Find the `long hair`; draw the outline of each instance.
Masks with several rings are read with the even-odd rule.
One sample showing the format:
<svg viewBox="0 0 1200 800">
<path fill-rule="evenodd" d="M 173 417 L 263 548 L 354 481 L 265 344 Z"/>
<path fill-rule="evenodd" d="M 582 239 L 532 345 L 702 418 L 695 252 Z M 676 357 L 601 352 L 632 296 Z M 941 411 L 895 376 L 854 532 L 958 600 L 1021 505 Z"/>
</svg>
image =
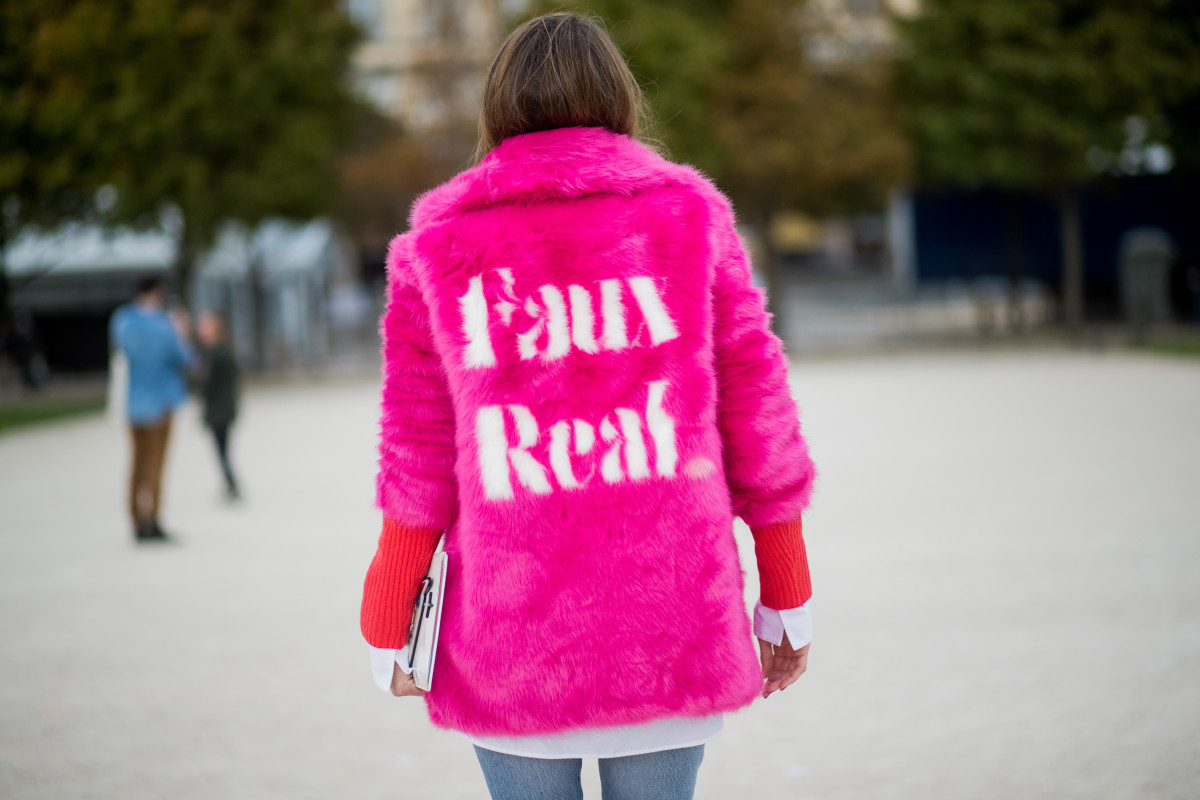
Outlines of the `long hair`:
<svg viewBox="0 0 1200 800">
<path fill-rule="evenodd" d="M 559 12 L 537 17 L 522 24 L 506 38 L 490 67 L 484 87 L 479 120 L 479 137 L 475 153 L 476 163 L 503 140 L 511 136 L 565 127 L 603 127 L 620 134 L 638 138 L 648 118 L 644 96 L 617 46 L 596 19 L 569 12 Z"/>
</svg>

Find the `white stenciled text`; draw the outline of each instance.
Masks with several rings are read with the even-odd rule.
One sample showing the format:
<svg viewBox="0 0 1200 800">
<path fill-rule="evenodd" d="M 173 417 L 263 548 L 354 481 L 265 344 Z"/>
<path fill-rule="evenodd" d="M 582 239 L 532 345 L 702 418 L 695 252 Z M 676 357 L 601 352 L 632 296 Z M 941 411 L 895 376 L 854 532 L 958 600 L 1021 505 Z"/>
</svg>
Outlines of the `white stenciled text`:
<svg viewBox="0 0 1200 800">
<path fill-rule="evenodd" d="M 519 359 L 551 361 L 562 358 L 573 350 L 593 354 L 603 351 L 618 351 L 637 346 L 656 346 L 679 337 L 679 332 L 664 303 L 658 278 L 644 276 L 604 279 L 587 285 L 571 284 L 564 288 L 550 284 L 540 286 L 531 294 L 522 298 L 516 296 L 512 271 L 507 268 L 498 268 L 470 278 L 466 292 L 459 299 L 464 345 L 461 364 L 468 369 L 491 368 L 497 366 L 497 348 L 505 343 L 496 340 L 493 329 L 498 328 L 510 337 Z"/>
<path fill-rule="evenodd" d="M 608 484 L 675 476 L 678 462 L 675 422 L 663 406 L 669 382 L 660 380 L 647 383 L 645 411 L 619 406 L 593 422 L 577 418 L 559 419 L 548 425 L 541 424 L 527 406 L 515 404 L 481 406 L 476 413 L 475 428 L 482 482 L 486 497 L 491 500 L 513 499 L 515 486 L 520 486 L 535 494 L 546 495 L 558 490 L 577 490 L 598 479 Z"/>
</svg>

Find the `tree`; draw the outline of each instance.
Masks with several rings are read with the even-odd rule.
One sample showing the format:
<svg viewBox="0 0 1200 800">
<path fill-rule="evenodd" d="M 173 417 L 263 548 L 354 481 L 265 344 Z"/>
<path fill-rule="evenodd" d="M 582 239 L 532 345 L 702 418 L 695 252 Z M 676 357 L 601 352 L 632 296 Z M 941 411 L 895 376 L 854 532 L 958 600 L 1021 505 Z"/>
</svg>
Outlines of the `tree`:
<svg viewBox="0 0 1200 800">
<path fill-rule="evenodd" d="M 1176 38 L 1176 52 L 1173 57 L 1177 60 L 1178 68 L 1174 71 L 1183 84 L 1169 93 L 1164 110 L 1167 143 L 1174 155 L 1176 171 L 1194 179 L 1200 177 L 1200 5 L 1186 0 L 1176 0 L 1165 8 L 1163 24 L 1173 25 Z"/>
<path fill-rule="evenodd" d="M 89 218 L 107 224 L 150 224 L 170 209 L 178 220 L 177 278 L 181 292 L 187 292 L 196 253 L 212 242 L 219 225 L 230 219 L 252 225 L 269 216 L 307 218 L 327 210 L 334 196 L 333 157 L 347 133 L 352 101 L 345 77 L 358 32 L 332 0 L 15 0 L 0 6 L 0 193 L 6 205 L 5 225 L 10 229 L 32 222 L 51 226 L 67 219 Z"/>
<path fill-rule="evenodd" d="M 770 289 L 779 290 L 779 270 L 769 234 L 771 220 L 780 210 L 797 209 L 821 217 L 881 208 L 889 190 L 904 180 L 907 172 L 907 148 L 890 91 L 890 59 L 880 52 L 853 59 L 819 60 L 810 54 L 814 39 L 835 37 L 803 3 L 768 0 L 737 0 L 717 26 L 726 33 L 725 58 L 718 63 L 709 108 L 716 149 L 724 158 L 714 166 L 714 176 L 730 193 L 740 209 L 761 227 L 765 249 L 764 265 Z M 680 132 L 684 141 L 695 133 Z"/>
<path fill-rule="evenodd" d="M 571 5 L 604 18 L 646 92 L 656 119 L 654 130 L 673 157 L 699 166 L 730 194 L 738 210 L 766 233 L 775 214 L 784 210 L 800 210 L 819 216 L 879 208 L 889 189 L 905 178 L 908 152 L 891 95 L 888 57 L 880 52 L 843 60 L 814 59 L 811 44 L 816 37 L 832 35 L 802 0 L 657 0 L 592 0 Z M 767 249 L 762 266 L 771 299 L 779 298 L 780 278 L 769 236 L 763 236 Z M 547 3 L 539 12 L 560 6 Z"/>
<path fill-rule="evenodd" d="M 359 108 L 352 143 L 338 160 L 338 193 L 333 213 L 340 226 L 358 245 L 361 250 L 382 263 L 387 244 L 395 234 L 405 228 L 408 212 L 413 202 L 422 192 L 447 180 L 468 162 L 474 141 L 475 126 L 461 119 L 452 118 L 439 125 L 418 133 L 407 131 L 401 125 L 369 108 Z"/>
<path fill-rule="evenodd" d="M 916 146 L 918 174 L 927 182 L 969 186 L 985 185 L 1038 191 L 1058 199 L 1062 240 L 1064 319 L 1076 329 L 1084 320 L 1082 240 L 1078 188 L 1096 177 L 1085 158 L 1090 147 L 1120 151 L 1126 120 L 1137 114 L 1161 127 L 1166 107 L 1195 91 L 1197 67 L 1193 46 L 1196 14 L 1181 0 L 1030 0 L 1020 3 L 981 3 L 974 0 L 926 0 L 920 15 L 900 25 L 910 52 L 902 67 L 909 127 Z M 1171 18 L 1190 14 L 1193 23 L 1190 35 Z"/>
<path fill-rule="evenodd" d="M 408 54 L 408 114 L 398 114 L 402 119 L 391 118 L 384 112 L 364 106 L 357 111 L 353 137 L 338 163 L 339 189 L 335 217 L 366 257 L 382 267 L 388 241 L 407 226 L 407 213 L 417 196 L 468 166 L 477 139 L 478 93 L 483 77 L 479 62 L 480 41 L 471 39 L 469 4 L 474 6 L 475 20 L 490 37 L 500 13 L 489 3 L 480 4 L 463 0 L 438 0 L 413 13 L 427 34 Z M 490 51 L 498 41 L 486 45 Z"/>
</svg>

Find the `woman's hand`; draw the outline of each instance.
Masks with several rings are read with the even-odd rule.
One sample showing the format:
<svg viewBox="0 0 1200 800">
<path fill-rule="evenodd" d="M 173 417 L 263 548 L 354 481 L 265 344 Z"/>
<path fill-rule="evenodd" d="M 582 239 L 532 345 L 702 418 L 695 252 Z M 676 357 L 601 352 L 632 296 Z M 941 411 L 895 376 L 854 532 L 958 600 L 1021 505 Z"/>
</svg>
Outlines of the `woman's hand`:
<svg viewBox="0 0 1200 800">
<path fill-rule="evenodd" d="M 785 632 L 780 645 L 775 645 L 763 640 L 759 639 L 762 668 L 765 682 L 761 693 L 764 699 L 777 690 L 782 690 L 794 683 L 806 670 L 810 643 L 798 649 L 792 648 Z"/>
<path fill-rule="evenodd" d="M 392 694 L 397 697 L 412 696 L 423 696 L 427 693 L 416 686 L 415 682 L 411 674 L 405 673 L 398 664 L 393 664 L 393 675 L 390 689 Z"/>
</svg>

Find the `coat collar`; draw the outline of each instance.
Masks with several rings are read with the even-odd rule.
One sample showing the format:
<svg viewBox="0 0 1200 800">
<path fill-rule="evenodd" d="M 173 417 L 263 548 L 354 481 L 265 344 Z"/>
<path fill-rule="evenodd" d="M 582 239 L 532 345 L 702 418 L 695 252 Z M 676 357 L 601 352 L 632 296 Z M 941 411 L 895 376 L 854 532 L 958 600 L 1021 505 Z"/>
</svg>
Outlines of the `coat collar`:
<svg viewBox="0 0 1200 800">
<path fill-rule="evenodd" d="M 414 205 L 410 221 L 412 229 L 422 228 L 456 214 L 498 204 L 573 197 L 606 192 L 628 195 L 650 188 L 676 182 L 696 173 L 690 168 L 669 162 L 636 140 L 601 128 L 562 128 L 511 137 L 503 141 L 476 166 L 461 173 L 450 181 L 425 193 Z"/>
</svg>

